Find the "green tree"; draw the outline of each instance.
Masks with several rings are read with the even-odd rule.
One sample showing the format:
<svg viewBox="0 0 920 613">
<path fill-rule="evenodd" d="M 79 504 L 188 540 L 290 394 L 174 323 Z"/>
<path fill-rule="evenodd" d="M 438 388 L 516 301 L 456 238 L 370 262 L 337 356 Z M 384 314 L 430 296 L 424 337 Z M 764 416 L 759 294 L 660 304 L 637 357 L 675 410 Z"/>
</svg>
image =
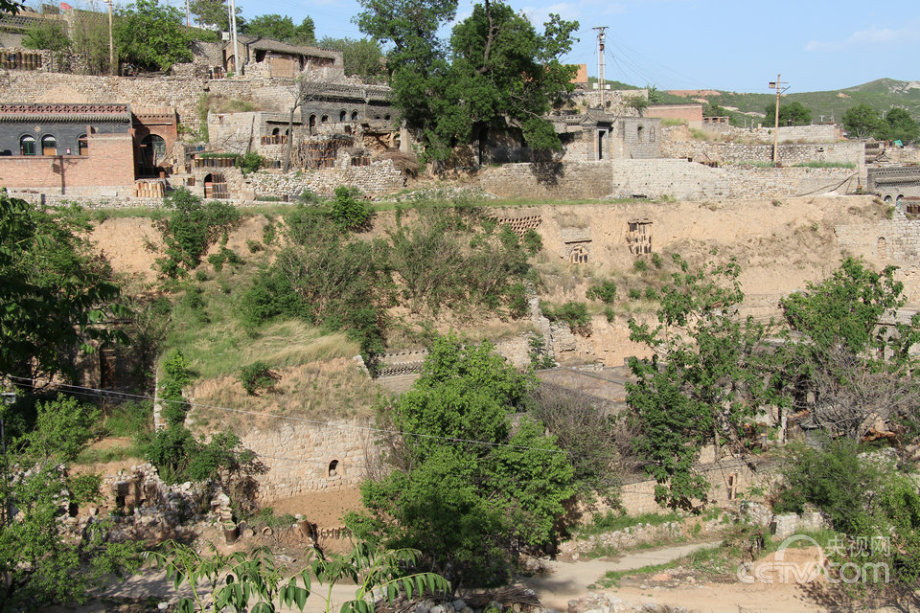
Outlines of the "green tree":
<svg viewBox="0 0 920 613">
<path fill-rule="evenodd" d="M 184 26 L 183 16 L 179 10 L 169 5 L 161 5 L 158 0 L 138 0 L 119 12 L 113 30 L 113 35 L 119 58 L 142 68 L 150 70 L 168 70 L 173 64 L 192 61 L 192 54 L 190 48 L 192 38 Z"/>
<path fill-rule="evenodd" d="M 64 52 L 69 51 L 73 45 L 67 33 L 64 22 L 52 19 L 42 19 L 38 24 L 30 27 L 22 37 L 22 47 L 30 49 L 39 49 L 52 51 L 52 62 L 56 61 L 59 68 L 63 60 Z M 50 68 L 54 69 L 53 63 Z"/>
<path fill-rule="evenodd" d="M 324 37 L 319 43 L 320 47 L 342 51 L 345 75 L 356 76 L 367 82 L 374 82 L 384 78 L 384 55 L 380 43 L 366 38 L 361 39 Z"/>
<path fill-rule="evenodd" d="M 331 218 L 338 227 L 347 231 L 354 231 L 367 228 L 373 216 L 373 210 L 363 199 L 359 199 L 360 195 L 357 190 L 343 186 L 338 186 L 335 190 L 335 196 L 332 202 Z"/>
<path fill-rule="evenodd" d="M 892 426 L 905 426 L 904 436 L 914 436 L 920 427 L 914 409 L 920 401 L 920 384 L 916 376 L 916 358 L 911 349 L 920 342 L 920 316 L 916 315 L 908 319 L 898 317 L 898 311 L 905 303 L 902 283 L 895 280 L 893 266 L 876 273 L 858 260 L 848 257 L 829 278 L 819 283 L 809 284 L 805 291 L 793 293 L 780 302 L 790 332 L 788 340 L 776 354 L 781 366 L 777 379 L 789 405 L 810 411 L 812 421 L 826 430 L 829 436 L 846 436 L 860 439 L 878 418 Z"/>
<path fill-rule="evenodd" d="M 552 14 L 542 33 L 538 33 L 526 19 L 502 2 L 490 2 L 474 6 L 472 15 L 454 27 L 448 44 L 437 37 L 439 27 L 455 16 L 456 0 L 362 0 L 363 12 L 358 15 L 358 23 L 364 33 L 383 43 L 393 43 L 386 60 L 394 103 L 426 148 L 426 154 L 433 159 L 445 160 L 456 145 L 470 142 L 477 128 L 497 122 L 519 126 L 528 145 L 538 151 L 557 149 L 561 145 L 551 124 L 542 118 L 561 94 L 574 88 L 570 81 L 575 69 L 559 61 L 572 47 L 572 34 L 579 25 Z"/>
<path fill-rule="evenodd" d="M 295 25 L 291 17 L 274 14 L 267 14 L 254 17 L 246 23 L 244 31 L 247 35 L 263 37 L 299 45 L 316 45 L 314 20 L 307 15 L 299 25 Z"/>
<path fill-rule="evenodd" d="M 265 547 L 246 553 L 201 555 L 194 548 L 170 541 L 153 557 L 177 586 L 186 584 L 193 596 L 181 598 L 178 610 L 191 613 L 211 610 L 211 601 L 221 610 L 231 609 L 236 612 L 273 613 L 283 607 L 303 611 L 308 599 L 314 595 L 325 601 L 325 613 L 332 613 L 332 588 L 342 580 L 356 584 L 355 597 L 341 606 L 340 613 L 371 613 L 374 609 L 373 596 L 378 594 L 392 604 L 399 593 L 411 598 L 415 595 L 445 593 L 451 587 L 442 577 L 429 573 L 412 573 L 419 553 L 411 550 L 380 550 L 359 542 L 349 554 L 316 555 L 316 550 L 307 550 L 307 556 L 311 563 L 288 579 L 283 579 L 291 571 L 276 565 L 275 556 Z"/>
<path fill-rule="evenodd" d="M 866 104 L 860 104 L 848 109 L 843 115 L 842 120 L 844 127 L 850 135 L 854 135 L 858 138 L 866 138 L 876 133 L 881 124 L 881 120 L 877 111 Z"/>
<path fill-rule="evenodd" d="M 73 42 L 72 51 L 86 62 L 86 71 L 90 74 L 98 75 L 110 72 L 110 61 L 108 42 L 108 26 L 107 17 L 104 13 L 89 11 L 76 11 L 70 27 L 70 36 Z"/>
<path fill-rule="evenodd" d="M 347 523 L 358 537 L 390 547 L 418 547 L 432 569 L 450 579 L 455 589 L 462 585 L 497 585 L 507 579 L 516 553 L 552 543 L 557 523 L 565 511 L 563 503 L 574 495 L 573 470 L 566 456 L 544 432 L 542 425 L 524 417 L 513 428 L 510 416 L 522 409 L 533 379 L 518 373 L 494 353 L 491 343 L 472 344 L 449 335 L 435 340 L 417 384 L 397 401 L 391 412 L 394 427 L 405 433 L 396 444 L 396 469 L 381 481 L 370 481 L 361 486 L 365 512 L 348 516 Z"/>
<path fill-rule="evenodd" d="M 888 140 L 901 140 L 905 145 L 917 141 L 920 134 L 920 127 L 917 123 L 905 109 L 901 108 L 892 108 L 885 116 L 885 127 L 884 134 L 878 137 Z"/>
<path fill-rule="evenodd" d="M 811 121 L 811 111 L 798 102 L 792 102 L 787 104 L 781 104 L 779 111 L 779 126 L 789 126 L 810 125 Z M 770 127 L 775 125 L 776 111 L 775 104 L 768 104 L 765 108 L 766 112 L 766 116 L 763 123 L 764 127 Z"/>
<path fill-rule="evenodd" d="M 213 201 L 202 203 L 200 199 L 184 188 L 179 188 L 164 199 L 163 206 L 169 211 L 169 216 L 155 222 L 155 226 L 161 233 L 165 248 L 164 256 L 156 260 L 156 265 L 165 277 L 172 278 L 184 277 L 199 264 L 203 255 L 219 236 L 224 235 L 238 223 L 240 218 L 239 212 L 227 202 Z"/>
<path fill-rule="evenodd" d="M 86 601 L 91 589 L 111 579 L 112 575 L 121 576 L 136 569 L 139 564 L 138 548 L 134 543 L 120 544 L 108 541 L 106 534 L 109 526 L 104 522 L 91 523 L 83 536 L 63 538 L 60 517 L 68 505 L 80 505 L 98 500 L 101 480 L 97 475 L 68 476 L 66 467 L 93 437 L 90 428 L 98 411 L 59 396 L 56 400 L 38 404 L 36 427 L 13 442 L 7 454 L 0 458 L 0 571 L 4 578 L 0 591 L 0 608 L 5 611 L 38 610 L 52 604 L 68 604 Z M 19 512 L 15 519 L 7 513 L 14 508 Z"/>
<path fill-rule="evenodd" d="M 706 501 L 708 490 L 706 480 L 693 469 L 703 444 L 715 444 L 718 456 L 724 442 L 733 453 L 742 453 L 747 449 L 742 429 L 767 401 L 768 390 L 764 384 L 761 344 L 765 335 L 765 326 L 749 318 L 742 320 L 736 316 L 743 297 L 738 280 L 740 269 L 734 261 L 722 266 L 711 264 L 695 271 L 676 254 L 673 258 L 681 270 L 673 275 L 671 283 L 662 288 L 657 327 L 630 322 L 631 340 L 645 344 L 654 353 L 651 358 L 630 358 L 629 365 L 638 381 L 627 384 L 627 401 L 638 422 L 639 434 L 635 442 L 636 450 L 646 465 L 646 471 L 659 482 L 655 492 L 656 500 L 673 508 L 693 508 L 695 500 Z"/>
<path fill-rule="evenodd" d="M 192 0 L 190 3 L 190 12 L 196 17 L 195 21 L 201 26 L 206 27 L 213 27 L 223 31 L 230 31 L 228 6 L 226 0 Z M 236 10 L 236 14 L 238 28 L 245 31 L 245 24 L 240 14 L 242 10 L 238 6 Z"/>
<path fill-rule="evenodd" d="M 77 351 L 92 352 L 94 342 L 116 342 L 124 336 L 100 324 L 113 317 L 124 317 L 129 314 L 122 303 L 120 290 L 106 261 L 93 253 L 83 233 L 88 227 L 66 211 L 40 209 L 0 192 L 0 338 L 0 373 L 29 377 L 39 374 L 51 375 L 61 372 L 73 376 Z"/>
</svg>

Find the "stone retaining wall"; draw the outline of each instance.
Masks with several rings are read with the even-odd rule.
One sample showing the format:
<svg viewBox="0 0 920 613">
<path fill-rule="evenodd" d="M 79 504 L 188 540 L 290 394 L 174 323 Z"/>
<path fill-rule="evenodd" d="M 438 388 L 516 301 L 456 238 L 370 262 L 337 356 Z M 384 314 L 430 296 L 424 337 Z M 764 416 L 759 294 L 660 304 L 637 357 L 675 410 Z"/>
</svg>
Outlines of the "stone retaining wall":
<svg viewBox="0 0 920 613">
<path fill-rule="evenodd" d="M 260 460 L 269 470 L 258 478 L 260 499 L 262 503 L 283 498 L 301 495 L 313 491 L 332 490 L 358 486 L 366 477 L 366 465 L 379 461 L 379 454 L 375 434 L 368 428 L 373 425 L 370 421 L 352 420 L 330 420 L 326 422 L 306 422 L 286 421 L 265 429 L 253 428 L 241 436 L 242 446 L 255 452 Z"/>
<path fill-rule="evenodd" d="M 479 182 L 482 190 L 501 198 L 525 197 L 530 198 L 557 198 L 570 200 L 603 198 L 612 192 L 610 161 L 597 161 L 595 162 L 571 162 L 564 164 L 545 164 L 517 163 L 488 168 L 479 174 Z"/>
<path fill-rule="evenodd" d="M 729 163 L 772 162 L 772 144 L 711 142 L 694 140 L 686 141 L 676 141 L 665 138 L 661 145 L 662 155 L 669 158 L 688 158 L 700 162 L 710 162 Z M 865 164 L 864 144 L 860 142 L 842 142 L 822 144 L 781 144 L 778 148 L 778 159 L 781 164 L 788 166 L 813 162 L 851 164 L 858 166 Z"/>
</svg>

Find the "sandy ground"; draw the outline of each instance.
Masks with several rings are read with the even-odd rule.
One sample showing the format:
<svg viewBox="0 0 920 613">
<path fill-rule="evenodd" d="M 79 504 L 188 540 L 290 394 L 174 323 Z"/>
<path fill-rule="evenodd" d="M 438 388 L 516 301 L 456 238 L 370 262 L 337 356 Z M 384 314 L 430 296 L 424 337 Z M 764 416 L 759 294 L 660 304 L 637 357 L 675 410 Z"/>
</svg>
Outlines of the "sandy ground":
<svg viewBox="0 0 920 613">
<path fill-rule="evenodd" d="M 356 487 L 329 491 L 317 492 L 299 496 L 277 500 L 265 505 L 272 507 L 276 516 L 286 514 L 296 515 L 301 514 L 319 527 L 336 527 L 344 525 L 344 515 L 351 511 L 356 511 L 362 509 L 360 490 Z"/>
</svg>

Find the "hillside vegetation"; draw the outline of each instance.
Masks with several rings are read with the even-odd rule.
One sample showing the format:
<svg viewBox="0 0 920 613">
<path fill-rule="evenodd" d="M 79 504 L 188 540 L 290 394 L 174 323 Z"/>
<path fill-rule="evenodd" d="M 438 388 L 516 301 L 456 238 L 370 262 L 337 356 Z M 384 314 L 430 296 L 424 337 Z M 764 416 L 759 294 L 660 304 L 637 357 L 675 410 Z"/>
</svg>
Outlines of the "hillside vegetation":
<svg viewBox="0 0 920 613">
<path fill-rule="evenodd" d="M 819 123 L 824 116 L 824 122 L 834 121 L 839 122 L 844 113 L 850 108 L 860 104 L 865 104 L 883 113 L 892 108 L 905 108 L 915 119 L 920 120 L 920 82 L 900 81 L 886 78 L 844 89 L 813 92 L 801 92 L 791 91 L 783 96 L 783 103 L 799 102 L 811 111 L 813 121 Z M 722 92 L 719 96 L 708 97 L 709 103 L 725 107 L 736 107 L 742 112 L 754 112 L 763 113 L 766 107 L 775 101 L 775 94 L 767 93 L 748 93 Z"/>
</svg>

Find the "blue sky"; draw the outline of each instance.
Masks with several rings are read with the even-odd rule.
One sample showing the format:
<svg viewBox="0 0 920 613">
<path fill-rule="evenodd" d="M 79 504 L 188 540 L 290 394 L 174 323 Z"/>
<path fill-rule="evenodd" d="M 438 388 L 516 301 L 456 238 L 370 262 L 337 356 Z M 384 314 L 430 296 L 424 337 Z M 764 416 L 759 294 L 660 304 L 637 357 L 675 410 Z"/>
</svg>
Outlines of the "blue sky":
<svg viewBox="0 0 920 613">
<path fill-rule="evenodd" d="M 641 86 L 652 84 L 661 89 L 719 89 L 744 92 L 768 92 L 767 84 L 782 72 L 782 80 L 790 83 L 790 92 L 815 91 L 848 87 L 883 77 L 920 81 L 920 2 L 916 0 L 878 0 L 871 2 L 810 0 L 754 2 L 711 0 L 511 0 L 511 6 L 524 13 L 535 23 L 542 24 L 550 11 L 580 22 L 579 41 L 566 59 L 572 63 L 587 63 L 592 76 L 598 71 L 594 26 L 607 26 L 606 77 Z M 297 23 L 308 14 L 315 20 L 317 36 L 361 36 L 351 19 L 360 9 L 356 0 L 238 0 L 245 17 L 274 12 L 290 15 Z M 470 14 L 473 2 L 461 0 L 458 19 Z M 183 0 L 168 0 L 178 5 Z"/>
</svg>

